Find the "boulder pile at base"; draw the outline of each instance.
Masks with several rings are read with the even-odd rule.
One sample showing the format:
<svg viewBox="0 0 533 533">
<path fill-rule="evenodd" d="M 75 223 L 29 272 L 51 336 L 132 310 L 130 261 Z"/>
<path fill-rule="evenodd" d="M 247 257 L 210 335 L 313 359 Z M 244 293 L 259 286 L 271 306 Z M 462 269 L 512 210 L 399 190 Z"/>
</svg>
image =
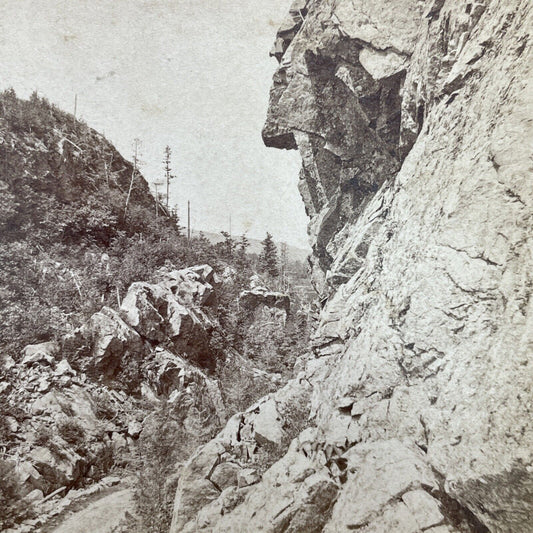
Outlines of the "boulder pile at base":
<svg viewBox="0 0 533 533">
<path fill-rule="evenodd" d="M 157 283 L 136 282 L 131 285 L 118 311 L 105 307 L 91 316 L 88 322 L 59 341 L 25 346 L 17 363 L 10 357 L 2 361 L 6 379 L 0 382 L 2 398 L 14 413 L 5 417 L 2 427 L 6 438 L 5 463 L 22 486 L 22 497 L 38 505 L 49 495 L 60 497 L 77 486 L 98 482 L 117 461 L 124 463 L 132 452 L 150 414 L 163 401 L 172 406 L 178 406 L 185 430 L 189 428 L 192 448 L 224 424 L 228 416 L 219 383 L 201 364 L 211 355 L 208 350 L 209 336 L 217 321 L 213 308 L 217 301 L 216 291 L 222 283 L 209 265 L 202 265 L 180 270 L 163 269 L 156 274 Z M 270 380 L 269 375 L 256 369 L 240 355 L 233 353 L 226 356 L 238 360 L 251 379 Z"/>
</svg>

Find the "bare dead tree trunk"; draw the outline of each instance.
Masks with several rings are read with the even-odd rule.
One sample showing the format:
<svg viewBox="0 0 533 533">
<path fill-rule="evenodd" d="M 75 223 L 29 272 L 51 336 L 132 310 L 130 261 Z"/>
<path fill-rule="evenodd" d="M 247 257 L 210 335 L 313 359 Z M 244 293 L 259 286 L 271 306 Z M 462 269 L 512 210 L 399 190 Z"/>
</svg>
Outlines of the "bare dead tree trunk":
<svg viewBox="0 0 533 533">
<path fill-rule="evenodd" d="M 129 203 L 133 186 L 134 181 L 138 163 L 138 157 L 139 139 L 134 139 L 134 149 L 133 166 L 131 178 L 128 192 L 125 205 L 124 213 L 124 217 L 126 216 L 127 210 Z"/>
</svg>

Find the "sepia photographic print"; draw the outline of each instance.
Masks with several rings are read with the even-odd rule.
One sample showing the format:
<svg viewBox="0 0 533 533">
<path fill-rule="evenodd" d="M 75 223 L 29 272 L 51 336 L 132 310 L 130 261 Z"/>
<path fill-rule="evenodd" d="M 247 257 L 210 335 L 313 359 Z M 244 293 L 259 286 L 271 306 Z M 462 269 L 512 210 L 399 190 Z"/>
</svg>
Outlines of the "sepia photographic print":
<svg viewBox="0 0 533 533">
<path fill-rule="evenodd" d="M 533 533 L 533 3 L 525 0 L 0 0 L 0 531 L 16 533 Z"/>
</svg>

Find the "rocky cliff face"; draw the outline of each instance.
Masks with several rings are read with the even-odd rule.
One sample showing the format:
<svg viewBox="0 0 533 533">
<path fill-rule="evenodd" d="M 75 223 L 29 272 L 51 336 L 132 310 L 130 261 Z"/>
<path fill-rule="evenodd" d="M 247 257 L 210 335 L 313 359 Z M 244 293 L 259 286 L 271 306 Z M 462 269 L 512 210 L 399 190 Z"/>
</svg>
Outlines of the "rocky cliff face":
<svg viewBox="0 0 533 533">
<path fill-rule="evenodd" d="M 309 215 L 316 285 L 327 298 L 310 356 L 301 362 L 299 377 L 271 398 L 270 423 L 296 438 L 283 451 L 269 456 L 270 469 L 247 484 L 230 477 L 197 500 L 183 484 L 178 490 L 172 531 L 281 531 L 444 532 L 467 531 L 530 532 L 533 518 L 532 336 L 533 332 L 532 269 L 531 105 L 532 11 L 528 1 L 296 0 L 271 52 L 280 60 L 263 135 L 267 145 L 301 151 L 300 189 Z M 191 458 L 185 470 L 190 479 L 209 479 L 216 466 L 228 461 L 248 469 L 265 443 L 253 431 L 263 403 L 233 420 L 218 438 Z M 301 432 L 284 402 L 296 397 L 308 428 Z M 251 439 L 254 444 L 245 458 L 236 451 Z"/>
</svg>

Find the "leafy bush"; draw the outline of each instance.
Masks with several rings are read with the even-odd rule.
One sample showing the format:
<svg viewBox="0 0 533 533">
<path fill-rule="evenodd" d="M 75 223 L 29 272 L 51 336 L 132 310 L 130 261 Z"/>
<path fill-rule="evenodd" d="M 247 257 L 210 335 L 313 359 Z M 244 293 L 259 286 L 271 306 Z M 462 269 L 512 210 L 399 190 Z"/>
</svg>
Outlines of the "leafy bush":
<svg viewBox="0 0 533 533">
<path fill-rule="evenodd" d="M 95 455 L 91 459 L 91 465 L 93 468 L 92 479 L 97 480 L 102 478 L 115 466 L 124 466 L 119 464 L 121 462 L 118 457 L 112 444 L 110 443 L 103 443 L 98 449 Z"/>
<path fill-rule="evenodd" d="M 50 429 L 41 423 L 35 432 L 35 436 L 34 443 L 35 446 L 40 446 L 45 447 L 49 446 L 52 440 L 52 433 Z"/>
<path fill-rule="evenodd" d="M 82 446 L 85 442 L 85 429 L 76 421 L 71 419 L 67 419 L 58 423 L 57 427 L 58 433 L 67 443 L 73 446 L 78 447 Z"/>
<path fill-rule="evenodd" d="M 26 502 L 21 501 L 22 491 L 22 487 L 15 472 L 14 466 L 6 461 L 0 460 L 0 531 L 12 527 L 17 523 L 21 521 L 31 513 L 31 509 Z"/>
</svg>

